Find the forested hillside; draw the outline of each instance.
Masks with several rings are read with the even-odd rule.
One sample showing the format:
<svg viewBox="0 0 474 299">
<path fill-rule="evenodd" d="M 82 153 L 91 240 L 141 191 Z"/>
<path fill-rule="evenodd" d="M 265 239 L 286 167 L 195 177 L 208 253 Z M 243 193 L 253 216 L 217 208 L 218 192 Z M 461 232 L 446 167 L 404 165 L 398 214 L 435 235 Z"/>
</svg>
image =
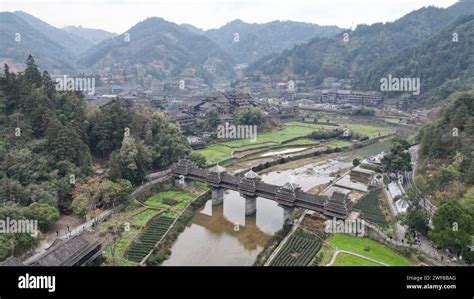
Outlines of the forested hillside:
<svg viewBox="0 0 474 299">
<path fill-rule="evenodd" d="M 113 37 L 117 34 L 98 29 L 85 28 L 81 26 L 68 26 L 61 29 L 67 32 L 75 35 L 91 43 L 91 45 L 100 43 L 102 41 Z"/>
<path fill-rule="evenodd" d="M 211 39 L 231 56 L 236 63 L 251 63 L 267 55 L 280 52 L 297 44 L 305 42 L 315 37 L 330 37 L 339 33 L 342 30 L 336 26 L 322 26 L 307 23 L 287 21 L 283 22 L 277 21 L 261 24 L 254 24 L 246 23 L 240 20 L 235 20 L 217 29 L 213 29 L 201 32 Z"/>
<path fill-rule="evenodd" d="M 26 218 L 38 220 L 42 232 L 46 231 L 51 223 L 59 218 L 59 209 L 66 208 L 83 217 L 98 205 L 108 205 L 121 202 L 132 190 L 132 186 L 141 184 L 147 171 L 163 169 L 181 157 L 187 156 L 192 151 L 175 124 L 163 113 L 149 109 L 130 111 L 124 109 L 117 104 L 112 104 L 102 109 L 86 105 L 81 96 L 70 92 L 57 92 L 47 71 L 41 73 L 30 55 L 24 74 L 11 73 L 6 65 L 4 75 L 0 76 L 0 196 L 3 202 L 0 211 L 1 220 L 7 217 L 14 219 Z M 37 240 L 26 234 L 1 234 L 0 239 L 0 261 L 13 252 L 19 254 L 30 248 Z M 102 176 L 93 176 L 93 169 L 98 167 L 105 169 L 106 173 Z"/>
<path fill-rule="evenodd" d="M 459 18 L 467 15 L 474 14 L 474 2 L 463 0 L 446 9 L 432 7 L 428 7 L 417 10 L 391 23 L 367 25 L 360 25 L 353 31 L 345 31 L 332 38 L 316 38 L 304 44 L 298 45 L 278 55 L 262 58 L 250 66 L 247 70 L 247 75 L 256 75 L 261 74 L 282 76 L 282 80 L 300 77 L 313 84 L 320 84 L 325 77 L 352 78 L 356 81 L 356 87 L 366 89 L 379 89 L 381 76 L 386 77 L 390 71 L 404 77 L 410 77 L 418 70 L 423 70 L 422 76 L 431 75 L 422 81 L 422 93 L 426 93 L 428 99 L 428 92 L 441 84 L 446 83 L 439 89 L 445 93 L 434 100 L 438 101 L 455 88 L 464 83 L 464 78 L 454 82 L 449 81 L 465 76 L 472 57 L 472 28 L 471 17 L 461 19 L 451 27 L 447 27 Z M 459 42 L 455 44 L 447 44 L 453 40 L 453 30 L 458 30 Z"/>
<path fill-rule="evenodd" d="M 356 86 L 362 89 L 378 90 L 380 86 L 380 78 L 387 77 L 390 73 L 393 77 L 402 78 L 420 78 L 421 86 L 421 92 L 416 104 L 435 104 L 445 99 L 454 91 L 466 91 L 474 82 L 474 15 L 470 15 L 461 18 L 417 46 L 411 47 L 393 56 L 389 57 L 365 72 L 358 74 L 356 82 Z"/>
<path fill-rule="evenodd" d="M 75 67 L 75 57 L 65 46 L 61 44 L 62 39 L 58 40 L 54 40 L 49 36 L 35 28 L 15 13 L 5 12 L 0 12 L 0 57 L 12 59 L 17 63 L 23 63 L 26 57 L 31 54 L 35 56 L 39 65 L 52 71 L 72 71 Z"/>
<path fill-rule="evenodd" d="M 123 67 L 137 67 L 156 78 L 163 79 L 167 77 L 183 76 L 186 69 L 193 69 L 196 74 L 206 79 L 209 83 L 218 78 L 224 78 L 230 80 L 235 76 L 232 59 L 212 41 L 203 35 L 193 33 L 185 28 L 163 19 L 154 17 L 144 20 L 128 30 L 127 35 L 123 34 L 104 41 L 88 50 L 79 62 L 84 68 L 98 70 L 115 65 Z"/>
<path fill-rule="evenodd" d="M 418 138 L 420 142 L 419 161 L 416 183 L 421 192 L 433 203 L 437 205 L 438 209 L 433 218 L 434 229 L 430 232 L 430 236 L 440 247 L 453 249 L 458 252 L 466 251 L 467 246 L 471 244 L 471 236 L 474 232 L 474 101 L 474 88 L 467 92 L 453 94 L 447 104 L 443 107 L 434 121 L 427 124 L 420 130 Z"/>
</svg>

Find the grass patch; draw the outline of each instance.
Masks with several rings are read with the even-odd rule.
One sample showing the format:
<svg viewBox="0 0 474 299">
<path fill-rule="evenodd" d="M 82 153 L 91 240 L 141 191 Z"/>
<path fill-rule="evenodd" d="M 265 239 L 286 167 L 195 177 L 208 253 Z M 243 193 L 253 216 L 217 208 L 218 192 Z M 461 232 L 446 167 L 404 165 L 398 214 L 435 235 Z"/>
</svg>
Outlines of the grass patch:
<svg viewBox="0 0 474 299">
<path fill-rule="evenodd" d="M 347 128 L 351 129 L 350 130 L 360 134 L 368 136 L 371 138 L 383 135 L 389 134 L 391 131 L 390 129 L 382 127 L 365 125 L 355 124 L 347 124 Z"/>
<path fill-rule="evenodd" d="M 349 141 L 345 140 L 341 140 L 333 139 L 323 143 L 325 144 L 323 145 L 334 147 L 340 147 L 347 146 L 351 144 L 353 144 Z"/>
<path fill-rule="evenodd" d="M 141 206 L 141 204 L 135 199 L 133 199 L 127 206 L 126 208 L 122 211 L 126 213 L 128 212 L 132 212 L 140 208 Z"/>
<path fill-rule="evenodd" d="M 382 266 L 384 265 L 365 259 L 352 255 L 344 253 L 339 253 L 335 260 L 333 264 L 333 266 Z"/>
<path fill-rule="evenodd" d="M 321 144 L 317 141 L 312 139 L 308 139 L 304 138 L 303 139 L 299 139 L 286 144 L 287 145 L 316 145 Z"/>
<path fill-rule="evenodd" d="M 221 144 L 214 144 L 204 149 L 198 150 L 196 151 L 204 156 L 209 164 L 215 163 L 226 159 L 231 157 L 231 152 L 232 154 L 233 149 L 227 146 L 225 146 Z"/>
<path fill-rule="evenodd" d="M 145 226 L 146 223 L 158 213 L 159 213 L 159 211 L 154 209 L 147 209 L 133 216 L 131 220 L 131 225 L 134 226 L 142 227 Z"/>
<path fill-rule="evenodd" d="M 190 193 L 181 191 L 164 191 L 156 194 L 151 197 L 143 203 L 147 206 L 157 208 L 173 210 L 181 211 L 195 198 L 195 194 Z M 169 199 L 175 200 L 176 204 L 172 205 L 168 200 Z"/>
<path fill-rule="evenodd" d="M 391 266 L 410 266 L 411 262 L 404 257 L 398 254 L 387 247 L 370 239 L 366 238 L 359 238 L 344 234 L 335 234 L 326 242 L 334 248 L 335 248 L 352 252 L 369 257 L 376 260 L 387 264 Z M 368 251 L 364 250 L 365 246 L 367 246 L 371 249 Z"/>
<path fill-rule="evenodd" d="M 208 189 L 210 188 L 207 185 L 207 184 L 195 181 L 193 184 L 194 188 L 195 188 L 199 191 L 203 192 L 207 190 Z"/>
</svg>

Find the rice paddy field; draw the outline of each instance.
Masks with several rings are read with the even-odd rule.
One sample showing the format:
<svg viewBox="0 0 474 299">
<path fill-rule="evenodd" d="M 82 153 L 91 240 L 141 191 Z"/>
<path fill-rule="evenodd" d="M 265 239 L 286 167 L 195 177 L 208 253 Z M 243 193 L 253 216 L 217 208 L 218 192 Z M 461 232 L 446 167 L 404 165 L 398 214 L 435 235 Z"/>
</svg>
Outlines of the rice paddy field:
<svg viewBox="0 0 474 299">
<path fill-rule="evenodd" d="M 251 150 L 256 147 L 266 147 L 271 148 L 271 146 L 278 145 L 295 138 L 307 136 L 314 131 L 319 130 L 331 130 L 337 128 L 334 126 L 329 126 L 318 124 L 292 122 L 285 124 L 284 128 L 269 132 L 259 133 L 256 140 L 244 139 L 235 140 L 214 144 L 204 149 L 196 150 L 206 158 L 208 164 L 212 164 L 218 162 L 231 158 L 232 154 L 235 150 Z M 382 127 L 356 124 L 347 124 L 347 127 L 354 132 L 372 137 L 376 137 L 390 133 L 390 129 Z M 304 138 L 287 143 L 290 145 L 317 145 L 317 141 Z M 333 140 L 328 142 L 328 146 L 342 147 L 351 143 L 348 141 L 340 140 Z"/>
</svg>

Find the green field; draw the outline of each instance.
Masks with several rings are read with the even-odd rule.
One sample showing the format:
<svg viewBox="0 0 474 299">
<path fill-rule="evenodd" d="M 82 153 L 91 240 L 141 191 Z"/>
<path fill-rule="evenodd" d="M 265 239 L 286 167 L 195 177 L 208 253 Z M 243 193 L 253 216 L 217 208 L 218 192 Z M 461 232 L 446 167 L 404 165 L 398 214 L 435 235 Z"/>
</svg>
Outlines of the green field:
<svg viewBox="0 0 474 299">
<path fill-rule="evenodd" d="M 349 142 L 351 141 L 343 140 L 339 140 L 333 139 L 335 140 L 330 140 L 326 142 L 324 142 L 324 145 L 334 147 L 342 147 L 347 146 L 353 143 Z"/>
<path fill-rule="evenodd" d="M 308 135 L 316 129 L 317 127 L 302 125 L 290 124 L 292 125 L 286 125 L 283 129 L 277 130 L 271 132 L 259 133 L 255 142 L 249 139 L 240 139 L 211 145 L 205 149 L 199 150 L 197 152 L 205 156 L 209 164 L 215 163 L 231 157 L 231 153 L 235 150 L 245 147 L 251 148 L 260 145 L 266 145 L 279 144 L 284 141 L 294 138 Z"/>
<path fill-rule="evenodd" d="M 292 122 L 293 123 L 288 123 L 281 129 L 269 132 L 259 133 L 256 140 L 244 139 L 229 141 L 212 145 L 204 149 L 198 150 L 196 151 L 205 156 L 207 160 L 208 164 L 219 162 L 224 160 L 230 158 L 234 150 L 250 149 L 256 147 L 266 146 L 270 147 L 291 139 L 308 135 L 314 131 L 323 129 L 330 130 L 338 128 L 334 126 L 328 126 L 317 124 L 311 124 Z M 371 137 L 388 134 L 391 129 L 380 127 L 355 124 L 348 124 L 347 127 L 354 132 Z M 291 145 L 297 144 L 299 145 L 312 144 L 316 143 L 316 141 L 308 139 L 302 139 L 288 143 Z M 326 145 L 339 147 L 351 144 L 347 141 L 342 141 L 334 140 Z"/>
<path fill-rule="evenodd" d="M 318 145 L 319 143 L 320 142 L 316 140 L 303 138 L 304 139 L 300 139 L 287 143 L 285 144 L 287 145 Z"/>
<path fill-rule="evenodd" d="M 146 206 L 170 210 L 180 211 L 184 209 L 197 195 L 191 193 L 180 191 L 164 191 L 156 194 L 151 197 L 146 201 L 144 203 Z M 166 199 L 171 199 L 177 202 L 173 206 L 172 204 L 166 203 Z"/>
<path fill-rule="evenodd" d="M 356 133 L 358 133 L 364 135 L 371 137 L 370 138 L 379 136 L 380 135 L 385 135 L 390 133 L 392 131 L 388 128 L 366 125 L 354 124 L 347 124 L 347 128 Z"/>
<path fill-rule="evenodd" d="M 131 218 L 130 224 L 133 226 L 139 226 L 139 227 L 143 226 L 160 211 L 153 209 L 147 209 L 135 215 Z"/>
<path fill-rule="evenodd" d="M 406 258 L 398 254 L 387 247 L 370 239 L 366 238 L 359 238 L 344 234 L 336 234 L 327 240 L 327 244 L 334 248 L 341 250 L 345 250 L 359 254 L 387 264 L 391 266 L 410 266 L 411 264 Z M 367 252 L 363 247 L 367 246 L 371 249 Z"/>
<path fill-rule="evenodd" d="M 336 259 L 333 264 L 333 266 L 381 266 L 383 265 L 366 259 L 360 258 L 360 257 L 344 253 L 339 253 L 336 258 Z"/>
</svg>

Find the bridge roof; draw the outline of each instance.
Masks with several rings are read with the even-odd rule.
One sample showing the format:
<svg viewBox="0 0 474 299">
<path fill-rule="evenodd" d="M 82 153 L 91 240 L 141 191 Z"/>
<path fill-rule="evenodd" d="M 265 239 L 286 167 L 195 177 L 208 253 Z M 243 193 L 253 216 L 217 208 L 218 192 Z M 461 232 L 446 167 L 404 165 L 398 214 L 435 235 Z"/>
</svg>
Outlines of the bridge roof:
<svg viewBox="0 0 474 299">
<path fill-rule="evenodd" d="M 35 266 L 70 266 L 77 262 L 77 257 L 82 255 L 89 248 L 94 245 L 98 245 L 100 244 L 97 238 L 95 238 L 92 234 L 88 233 L 83 233 L 66 240 L 59 241 L 38 258 L 32 265 Z"/>
<path fill-rule="evenodd" d="M 213 183 L 218 184 L 217 186 L 231 189 L 250 196 L 261 196 L 285 205 L 297 206 L 321 212 L 327 215 L 336 215 L 339 217 L 345 217 L 351 209 L 350 200 L 342 193 L 336 193 L 333 199 L 327 196 L 310 194 L 301 190 L 299 186 L 293 183 L 287 183 L 282 186 L 275 185 L 262 182 L 257 174 L 252 171 L 247 172 L 243 178 L 232 175 L 226 172 L 222 172 L 222 168 L 217 167 L 215 171 L 207 171 L 189 163 L 181 160 L 178 165 L 186 165 L 187 170 L 186 172 L 190 178 Z M 181 169 L 174 168 L 173 172 L 180 174 Z M 215 181 L 216 172 L 219 173 L 220 179 Z"/>
<path fill-rule="evenodd" d="M 226 168 L 221 166 L 218 164 L 213 167 L 208 169 L 210 173 L 211 172 L 215 172 L 219 173 L 226 172 L 227 170 Z"/>
<path fill-rule="evenodd" d="M 0 266 L 25 266 L 22 262 L 15 257 L 11 256 L 12 257 L 9 257 L 5 260 L 1 262 L 0 261 Z"/>
</svg>

